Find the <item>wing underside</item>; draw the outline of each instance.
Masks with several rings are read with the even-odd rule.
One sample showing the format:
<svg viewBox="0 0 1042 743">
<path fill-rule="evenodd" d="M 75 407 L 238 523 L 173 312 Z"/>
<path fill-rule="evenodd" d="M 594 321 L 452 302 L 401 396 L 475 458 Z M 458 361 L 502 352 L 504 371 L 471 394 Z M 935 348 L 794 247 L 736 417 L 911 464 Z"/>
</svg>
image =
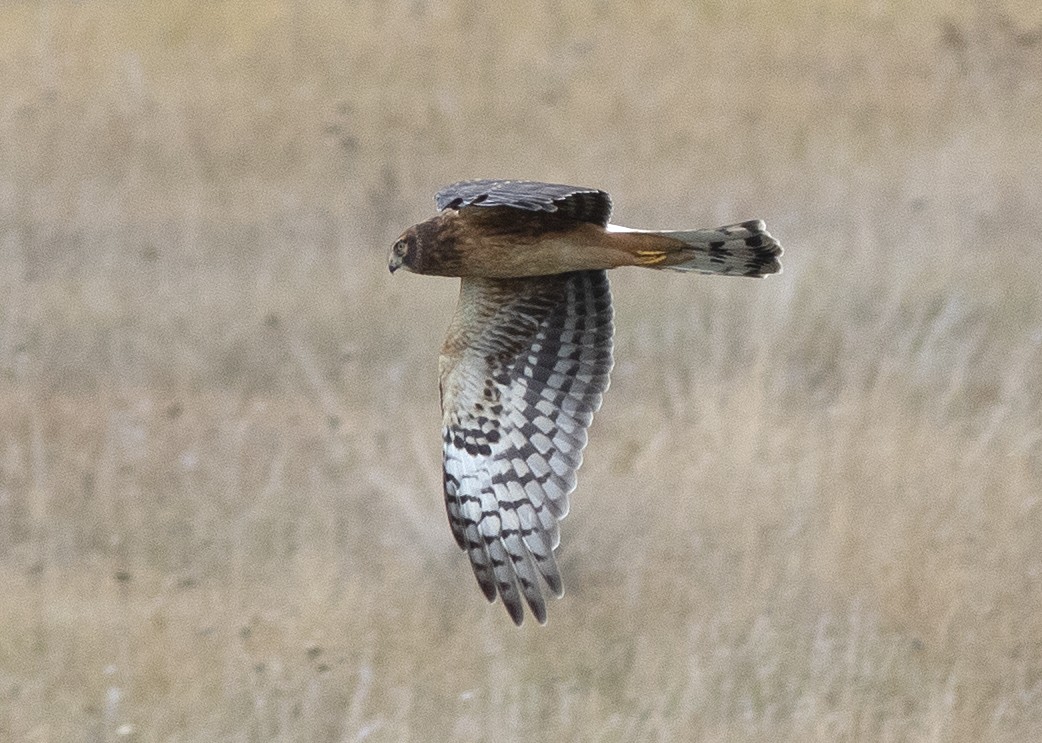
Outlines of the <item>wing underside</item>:
<svg viewBox="0 0 1042 743">
<path fill-rule="evenodd" d="M 607 387 L 612 363 L 612 306 L 605 271 L 582 271 L 552 276 L 510 280 L 462 279 L 460 301 L 442 356 L 442 388 L 445 498 L 449 521 L 458 545 L 468 553 L 476 578 L 489 601 L 499 595 L 515 623 L 520 624 L 523 617 L 522 595 L 538 622 L 545 622 L 546 612 L 539 576 L 558 597 L 564 591 L 553 551 L 559 543 L 559 521 L 567 514 L 569 493 L 574 489 L 589 425 Z"/>
</svg>

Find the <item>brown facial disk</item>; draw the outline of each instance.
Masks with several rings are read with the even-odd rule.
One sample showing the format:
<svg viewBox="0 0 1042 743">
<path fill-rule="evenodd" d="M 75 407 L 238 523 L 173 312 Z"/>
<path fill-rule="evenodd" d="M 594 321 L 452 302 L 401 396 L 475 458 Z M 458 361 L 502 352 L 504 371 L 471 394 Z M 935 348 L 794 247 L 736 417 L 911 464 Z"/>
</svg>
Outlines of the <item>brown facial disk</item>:
<svg viewBox="0 0 1042 743">
<path fill-rule="evenodd" d="M 408 228 L 392 246 L 389 262 L 389 268 L 392 273 L 400 267 L 415 273 L 434 275 L 457 276 L 460 263 L 456 240 L 452 233 L 451 226 L 444 222 L 443 217 L 440 215 Z"/>
<path fill-rule="evenodd" d="M 402 233 L 392 246 L 389 257 L 388 266 L 391 273 L 403 267 L 407 270 L 414 270 L 413 266 L 417 254 L 416 239 L 416 227 L 412 226 Z"/>
</svg>

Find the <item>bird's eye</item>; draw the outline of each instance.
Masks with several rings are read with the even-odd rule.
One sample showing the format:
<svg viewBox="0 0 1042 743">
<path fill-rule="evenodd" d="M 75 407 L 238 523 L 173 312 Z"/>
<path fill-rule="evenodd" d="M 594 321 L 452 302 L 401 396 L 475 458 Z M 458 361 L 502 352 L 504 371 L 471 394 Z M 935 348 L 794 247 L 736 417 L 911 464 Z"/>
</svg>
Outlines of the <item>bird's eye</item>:
<svg viewBox="0 0 1042 743">
<path fill-rule="evenodd" d="M 406 255 L 408 246 L 404 239 L 400 239 L 395 242 L 393 247 L 395 254 L 402 257 Z"/>
</svg>

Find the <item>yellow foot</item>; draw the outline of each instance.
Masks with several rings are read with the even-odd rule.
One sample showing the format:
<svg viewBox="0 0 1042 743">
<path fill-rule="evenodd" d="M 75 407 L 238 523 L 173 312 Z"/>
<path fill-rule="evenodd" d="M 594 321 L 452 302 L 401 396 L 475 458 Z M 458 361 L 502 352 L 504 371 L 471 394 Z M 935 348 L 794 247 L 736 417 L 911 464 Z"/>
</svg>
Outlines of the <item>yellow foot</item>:
<svg viewBox="0 0 1042 743">
<path fill-rule="evenodd" d="M 636 251 L 639 265 L 656 265 L 666 260 L 667 256 L 666 252 L 658 250 L 644 250 L 640 251 Z"/>
</svg>

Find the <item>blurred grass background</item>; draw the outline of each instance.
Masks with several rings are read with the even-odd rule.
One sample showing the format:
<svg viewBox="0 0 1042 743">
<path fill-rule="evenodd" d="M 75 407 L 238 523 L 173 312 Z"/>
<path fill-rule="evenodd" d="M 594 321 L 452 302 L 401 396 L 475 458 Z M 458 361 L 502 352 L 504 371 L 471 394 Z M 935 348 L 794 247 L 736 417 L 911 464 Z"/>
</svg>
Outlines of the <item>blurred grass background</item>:
<svg viewBox="0 0 1042 743">
<path fill-rule="evenodd" d="M 475 2 L 84 2 L 0 4 L 0 739 L 16 741 L 685 740 L 1028 740 L 1042 737 L 1042 245 L 1042 11 L 1036 2 L 720 2 L 487 4 Z M 501 607 L 486 605 L 446 526 L 440 492 L 436 356 L 454 301 L 455 281 L 386 274 L 386 249 L 402 228 L 431 214 L 436 187 L 468 176 L 533 178 L 599 186 L 613 193 L 618 223 L 650 227 L 710 226 L 761 216 L 786 247 L 785 274 L 760 282 L 619 270 L 614 276 L 618 363 L 592 438 L 559 551 L 568 595 L 550 606 L 550 625 L 513 628 Z"/>
</svg>

